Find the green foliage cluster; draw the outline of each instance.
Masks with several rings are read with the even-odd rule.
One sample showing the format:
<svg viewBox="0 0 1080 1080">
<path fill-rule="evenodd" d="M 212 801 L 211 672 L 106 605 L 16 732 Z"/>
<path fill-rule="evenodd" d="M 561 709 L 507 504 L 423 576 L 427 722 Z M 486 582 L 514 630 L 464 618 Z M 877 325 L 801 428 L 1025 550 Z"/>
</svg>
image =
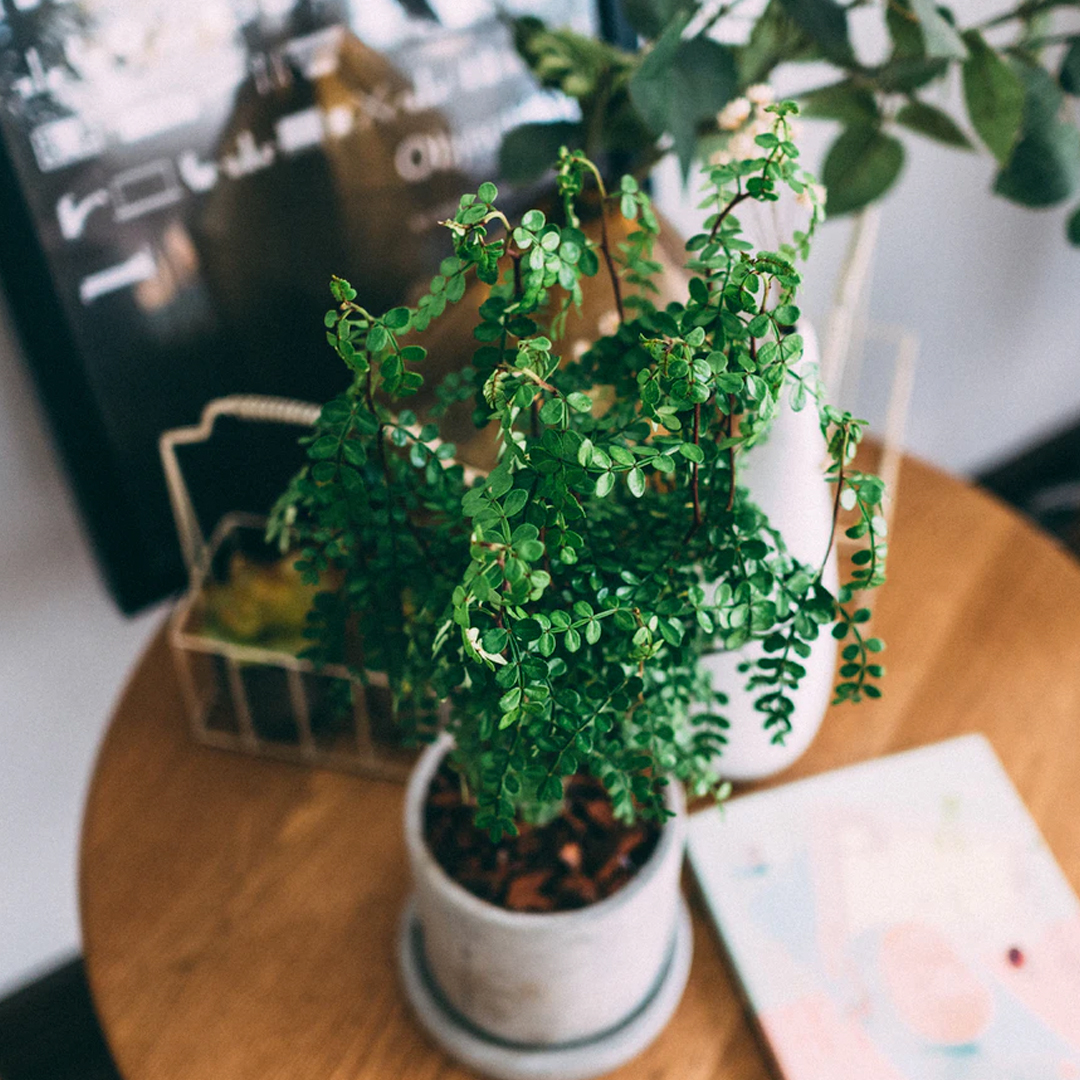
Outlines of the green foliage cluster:
<svg viewBox="0 0 1080 1080">
<path fill-rule="evenodd" d="M 560 89 L 582 103 L 581 123 L 528 124 L 508 134 L 501 159 L 508 175 L 522 179 L 546 168 L 559 141 L 579 142 L 591 156 L 620 153 L 638 170 L 656 161 L 668 135 L 686 173 L 716 127 L 717 111 L 750 87 L 769 80 L 778 67 L 792 62 L 825 61 L 838 70 L 836 79 L 800 97 L 805 115 L 842 122 L 843 129 L 829 151 L 823 170 L 830 216 L 856 211 L 882 197 L 899 178 L 906 154 L 896 130 L 905 129 L 950 147 L 971 151 L 980 141 L 997 162 L 994 191 L 1023 206 L 1042 207 L 1064 203 L 1080 190 L 1080 132 L 1066 99 L 1080 95 L 1080 32 L 1054 32 L 1051 22 L 1056 9 L 1077 8 L 1077 0 L 1026 0 L 981 23 L 961 28 L 951 10 L 930 0 L 878 0 L 845 6 L 836 0 L 769 0 L 742 46 L 730 46 L 714 41 L 709 32 L 739 9 L 744 0 L 624 0 L 625 13 L 645 44 L 639 53 L 624 51 L 573 32 L 548 28 L 533 17 L 515 23 L 517 47 L 544 85 Z M 887 57 L 877 65 L 860 62 L 850 42 L 849 11 L 866 5 L 878 10 L 892 46 Z M 926 89 L 959 71 L 969 128 L 922 96 Z M 1075 208 L 1067 221 L 1069 241 L 1080 245 L 1080 207 Z"/>
<path fill-rule="evenodd" d="M 647 196 L 629 175 L 610 194 L 591 159 L 562 147 L 555 172 L 565 214 L 556 222 L 534 208 L 513 223 L 499 210 L 493 183 L 465 196 L 448 227 L 455 247 L 419 304 L 377 316 L 362 308 L 348 283 L 335 278 L 326 336 L 352 374 L 348 390 L 325 406 L 308 446 L 308 463 L 274 509 L 270 535 L 301 549 L 300 565 L 310 581 L 336 569 L 343 585 L 322 597 L 309 629 L 314 657 L 388 672 L 400 708 L 423 719 L 436 699 L 449 699 L 456 763 L 476 800 L 478 822 L 495 836 L 514 832 L 520 815 L 539 816 L 559 804 L 566 776 L 583 769 L 602 779 L 620 816 L 663 815 L 663 785 L 674 775 L 698 794 L 725 794 L 713 767 L 725 744 L 724 696 L 698 668 L 703 651 L 764 641 L 767 653 L 746 676 L 764 723 L 780 743 L 791 728 L 792 699 L 814 640 L 832 624 L 857 645 L 836 694 L 843 701 L 877 696 L 876 640 L 859 636 L 870 613 L 855 604 L 854 592 L 882 582 L 885 551 L 881 482 L 852 468 L 863 422 L 822 404 L 820 414 L 836 493 L 834 531 L 844 508 L 858 513 L 848 535 L 864 540 L 853 579 L 838 597 L 823 586 L 822 567 L 799 564 L 738 481 L 739 460 L 762 437 L 786 400 L 800 407 L 817 394 L 816 379 L 801 368 L 796 260 L 823 214 L 789 133 L 793 102 L 772 105 L 773 129 L 757 137 L 759 156 L 704 170 L 705 230 L 688 241 L 689 295 L 660 309 L 652 298 L 657 221 Z M 477 424 L 497 424 L 501 456 L 490 474 L 470 480 L 432 422 L 422 423 L 401 405 L 421 385 L 425 348 L 408 340 L 462 295 L 471 274 L 491 286 L 478 312 L 474 365 L 442 383 L 438 408 L 472 395 Z M 809 225 L 778 251 L 755 250 L 743 236 L 735 211 L 743 201 L 773 202 L 784 188 L 810 199 Z M 586 287 L 610 290 L 619 325 L 575 360 L 559 354 L 558 330 Z M 603 206 L 635 223 L 624 244 L 589 240 L 577 215 L 581 195 L 595 186 Z"/>
</svg>

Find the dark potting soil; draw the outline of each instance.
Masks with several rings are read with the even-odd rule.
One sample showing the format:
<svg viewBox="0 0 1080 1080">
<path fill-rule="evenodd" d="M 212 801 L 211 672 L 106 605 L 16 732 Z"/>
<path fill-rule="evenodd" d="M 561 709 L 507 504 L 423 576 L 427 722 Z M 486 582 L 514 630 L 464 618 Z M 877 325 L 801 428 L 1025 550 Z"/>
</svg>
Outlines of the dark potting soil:
<svg viewBox="0 0 1080 1080">
<path fill-rule="evenodd" d="M 425 838 L 437 861 L 450 876 L 474 895 L 513 911 L 548 912 L 574 910 L 612 895 L 626 884 L 653 853 L 661 831 L 657 822 L 640 820 L 631 826 L 615 820 L 609 797 L 598 780 L 584 775 L 567 779 L 563 813 L 548 824 L 537 826 L 519 823 L 519 835 L 494 843 L 486 832 L 473 825 L 473 808 L 463 803 L 459 779 L 445 762 L 432 780 L 425 809 Z"/>
</svg>

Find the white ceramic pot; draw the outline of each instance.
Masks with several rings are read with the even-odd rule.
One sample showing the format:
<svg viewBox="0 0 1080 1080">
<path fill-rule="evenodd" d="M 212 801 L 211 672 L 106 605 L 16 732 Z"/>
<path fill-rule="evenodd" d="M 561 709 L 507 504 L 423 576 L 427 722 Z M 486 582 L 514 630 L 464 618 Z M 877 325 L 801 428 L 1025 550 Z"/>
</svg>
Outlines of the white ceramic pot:
<svg viewBox="0 0 1080 1080">
<path fill-rule="evenodd" d="M 405 806 L 405 833 L 415 892 L 404 919 L 399 954 L 406 991 L 423 1026 L 453 1056 L 486 1075 L 512 1080 L 574 1080 L 610 1071 L 643 1049 L 658 1034 L 679 1001 L 688 973 L 691 947 L 688 915 L 679 890 L 686 821 L 683 794 L 676 784 L 669 786 L 669 805 L 677 814 L 666 822 L 653 855 L 629 883 L 611 897 L 576 911 L 545 914 L 512 912 L 478 898 L 450 878 L 431 854 L 423 834 L 424 807 L 432 777 L 451 744 L 445 736 L 422 754 L 408 783 Z"/>
<path fill-rule="evenodd" d="M 827 547 L 832 520 L 834 489 L 823 476 L 827 458 L 816 409 L 811 400 L 799 413 L 783 408 L 765 442 L 748 451 L 742 461 L 740 481 L 780 532 L 794 557 L 813 568 L 821 565 Z M 728 745 L 718 763 L 718 772 L 727 779 L 742 781 L 762 779 L 786 769 L 806 751 L 818 731 L 831 699 L 838 644 L 825 627 L 807 659 L 798 659 L 807 671 L 794 695 L 793 729 L 780 746 L 771 742 L 772 733 L 763 729 L 763 715 L 752 707 L 754 700 L 764 691 L 746 692 L 747 676 L 738 671 L 739 664 L 764 656 L 759 643 L 752 643 L 740 651 L 707 654 L 701 661 L 711 674 L 714 688 L 727 692 L 731 702 L 722 712 L 731 722 Z M 803 367 L 818 363 L 818 346 L 811 327 L 799 326 L 805 341 Z M 832 553 L 823 574 L 824 585 L 835 594 L 838 584 L 837 558 Z"/>
</svg>

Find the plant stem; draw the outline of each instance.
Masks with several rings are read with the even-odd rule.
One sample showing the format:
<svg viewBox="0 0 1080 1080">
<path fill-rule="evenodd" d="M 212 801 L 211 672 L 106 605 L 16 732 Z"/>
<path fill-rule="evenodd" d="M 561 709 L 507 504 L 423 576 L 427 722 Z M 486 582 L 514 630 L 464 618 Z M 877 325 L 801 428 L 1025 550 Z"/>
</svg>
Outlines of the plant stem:
<svg viewBox="0 0 1080 1080">
<path fill-rule="evenodd" d="M 830 531 L 826 551 L 817 576 L 820 581 L 822 577 L 834 544 L 838 521 L 845 476 L 845 467 L 849 429 L 847 424 L 844 424 L 841 433 L 840 452 L 838 456 L 837 487 L 834 501 Z"/>
<path fill-rule="evenodd" d="M 731 444 L 728 448 L 730 483 L 726 508 L 729 513 L 733 510 L 736 490 L 736 459 L 735 446 Z M 727 436 L 729 440 L 733 437 L 734 423 L 734 416 L 736 404 L 736 397 L 734 393 L 729 393 L 728 398 L 729 409 L 727 420 Z"/>
<path fill-rule="evenodd" d="M 600 194 L 601 202 L 600 224 L 601 228 L 601 249 L 612 285 L 615 303 L 620 324 L 625 323 L 625 314 L 621 290 L 621 284 L 611 251 L 606 219 L 606 206 L 608 195 L 600 172 L 592 162 L 586 159 L 583 163 L 588 167 L 595 179 Z"/>
<path fill-rule="evenodd" d="M 691 487 L 693 506 L 693 521 L 685 539 L 689 539 L 700 526 L 702 522 L 702 516 L 699 486 L 699 463 L 693 462 L 692 469 Z M 693 445 L 700 447 L 700 430 L 701 408 L 700 403 L 695 403 L 694 408 L 693 435 Z"/>
<path fill-rule="evenodd" d="M 718 215 L 710 231 L 709 240 L 714 241 L 719 231 L 720 226 L 729 213 L 742 201 L 750 197 L 749 192 L 741 191 L 735 195 Z"/>
</svg>

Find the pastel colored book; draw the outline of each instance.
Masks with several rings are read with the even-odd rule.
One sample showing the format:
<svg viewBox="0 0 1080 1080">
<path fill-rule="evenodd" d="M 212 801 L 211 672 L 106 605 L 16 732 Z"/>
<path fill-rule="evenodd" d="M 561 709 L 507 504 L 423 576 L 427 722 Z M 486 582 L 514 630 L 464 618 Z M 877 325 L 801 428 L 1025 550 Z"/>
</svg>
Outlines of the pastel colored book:
<svg viewBox="0 0 1080 1080">
<path fill-rule="evenodd" d="M 692 866 L 779 1077 L 795 1080 L 1080 1080 L 1080 905 L 987 740 L 973 734 L 742 797 L 691 818 L 688 850 Z"/>
</svg>

